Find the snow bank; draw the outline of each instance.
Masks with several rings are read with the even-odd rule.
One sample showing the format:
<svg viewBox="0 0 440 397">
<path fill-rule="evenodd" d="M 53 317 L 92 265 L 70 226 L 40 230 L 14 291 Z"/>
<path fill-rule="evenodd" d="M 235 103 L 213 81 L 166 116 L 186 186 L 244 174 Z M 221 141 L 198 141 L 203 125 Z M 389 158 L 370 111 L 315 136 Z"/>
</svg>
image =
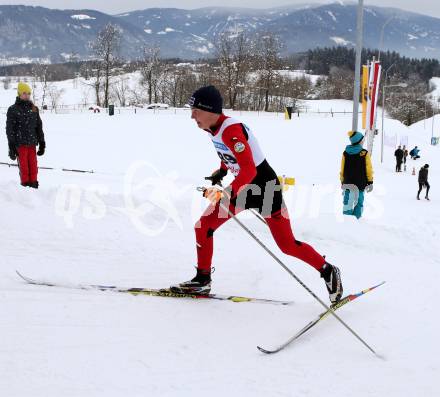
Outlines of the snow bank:
<svg viewBox="0 0 440 397">
<path fill-rule="evenodd" d="M 422 150 L 422 160 L 409 161 L 409 169 L 430 162 L 432 202 L 416 201 L 417 177 L 408 172 L 395 174 L 393 148 L 385 147 L 385 162 L 380 165 L 379 144 L 374 147 L 375 189 L 367 198 L 365 216 L 361 221 L 340 216 L 341 205 L 339 165 L 351 123 L 350 115 L 331 117 L 311 115 L 286 121 L 281 114 L 260 115 L 248 112 L 240 115 L 254 130 L 267 157 L 278 173 L 295 177 L 298 184 L 285 195 L 296 237 L 314 245 L 330 262 L 341 266 L 346 292 L 355 292 L 386 279 L 387 285 L 341 310 L 340 315 L 387 358 L 379 361 L 330 317 L 296 344 L 278 355 L 265 357 L 256 350 L 256 344 L 270 346 L 284 340 L 320 312 L 322 308 L 231 221 L 216 232 L 214 291 L 225 294 L 238 294 L 294 300 L 296 305 L 285 307 L 217 302 L 200 302 L 66 290 L 25 285 L 14 275 L 15 268 L 30 276 L 73 282 L 161 287 L 193 276 L 195 260 L 193 223 L 206 204 L 194 190 L 220 163 L 208 137 L 184 114 L 91 115 L 43 115 L 48 153 L 40 159 L 40 165 L 95 170 L 94 175 L 44 170 L 40 172 L 41 189 L 35 192 L 18 186 L 17 168 L 0 166 L 0 242 L 1 246 L 0 289 L 2 354 L 0 358 L 0 394 L 6 396 L 118 396 L 122 395 L 239 396 L 346 396 L 355 393 L 359 396 L 436 396 L 437 385 L 440 323 L 435 315 L 440 271 L 438 254 L 440 163 L 439 148 L 429 146 L 429 135 L 420 123 L 409 129 L 387 119 L 388 130 L 402 128 Z M 242 214 L 242 220 L 290 266 L 321 298 L 327 299 L 324 285 L 316 272 L 299 261 L 282 255 L 274 244 L 268 230 L 250 214 Z M 9 162 L 4 133 L 0 137 L 0 161 Z M 0 115 L 0 125 L 5 125 L 5 115 Z M 151 236 L 147 231 L 162 230 Z"/>
</svg>

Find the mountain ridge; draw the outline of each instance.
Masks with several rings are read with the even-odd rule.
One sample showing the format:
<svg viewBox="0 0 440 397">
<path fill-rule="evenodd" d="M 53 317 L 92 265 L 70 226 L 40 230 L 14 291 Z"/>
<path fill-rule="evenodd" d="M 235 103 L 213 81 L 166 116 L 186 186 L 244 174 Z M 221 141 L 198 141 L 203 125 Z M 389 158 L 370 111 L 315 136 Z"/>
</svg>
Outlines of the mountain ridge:
<svg viewBox="0 0 440 397">
<path fill-rule="evenodd" d="M 37 59 L 48 62 L 58 62 L 72 58 L 88 59 L 90 55 L 90 46 L 99 31 L 109 22 L 120 27 L 122 34 L 121 55 L 127 59 L 135 59 L 141 56 L 141 47 L 146 46 L 159 46 L 163 57 L 190 59 L 213 56 L 215 52 L 215 42 L 221 34 L 236 34 L 243 31 L 253 36 L 269 31 L 279 36 L 284 44 L 283 55 L 299 52 L 318 47 L 327 47 L 337 45 L 354 46 L 357 5 L 353 3 L 305 4 L 262 9 L 227 7 L 206 7 L 195 9 L 166 8 L 156 7 L 112 15 L 91 9 L 51 9 L 39 6 L 24 6 L 0 5 L 0 62 L 13 62 L 20 59 L 30 61 Z M 425 15 L 390 7 L 365 6 L 364 17 L 364 47 L 379 48 L 381 28 L 389 18 L 394 16 L 385 28 L 384 49 L 397 51 L 403 55 L 416 58 L 440 58 L 440 19 Z"/>
</svg>

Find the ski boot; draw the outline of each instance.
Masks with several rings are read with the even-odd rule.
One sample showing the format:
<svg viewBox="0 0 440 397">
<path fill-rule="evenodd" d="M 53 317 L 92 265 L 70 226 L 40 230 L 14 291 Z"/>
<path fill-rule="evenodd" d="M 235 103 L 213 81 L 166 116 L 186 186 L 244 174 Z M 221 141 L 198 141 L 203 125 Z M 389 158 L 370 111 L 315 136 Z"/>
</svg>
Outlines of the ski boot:
<svg viewBox="0 0 440 397">
<path fill-rule="evenodd" d="M 343 293 L 343 289 L 341 280 L 340 271 L 337 267 L 326 262 L 321 270 L 321 276 L 324 280 L 328 291 L 330 300 L 332 304 L 337 303 L 341 298 Z"/>
<path fill-rule="evenodd" d="M 211 290 L 211 272 L 202 270 L 197 268 L 197 274 L 194 278 L 189 281 L 186 281 L 176 285 L 173 285 L 169 288 L 172 292 L 184 294 L 191 294 L 208 295 Z"/>
</svg>

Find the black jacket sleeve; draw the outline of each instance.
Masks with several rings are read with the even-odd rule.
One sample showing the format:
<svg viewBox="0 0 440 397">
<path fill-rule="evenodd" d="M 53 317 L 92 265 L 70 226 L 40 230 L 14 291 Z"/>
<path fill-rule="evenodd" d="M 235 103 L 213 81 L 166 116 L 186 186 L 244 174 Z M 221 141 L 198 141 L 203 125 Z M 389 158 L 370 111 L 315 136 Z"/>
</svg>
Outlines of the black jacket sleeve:
<svg viewBox="0 0 440 397">
<path fill-rule="evenodd" d="M 42 119 L 41 119 L 39 111 L 37 109 L 37 135 L 39 144 L 46 141 L 44 136 Z"/>
<path fill-rule="evenodd" d="M 16 116 L 14 110 L 10 107 L 7 112 L 6 131 L 9 146 L 12 146 L 16 144 L 16 134 L 15 130 L 16 120 Z"/>
</svg>

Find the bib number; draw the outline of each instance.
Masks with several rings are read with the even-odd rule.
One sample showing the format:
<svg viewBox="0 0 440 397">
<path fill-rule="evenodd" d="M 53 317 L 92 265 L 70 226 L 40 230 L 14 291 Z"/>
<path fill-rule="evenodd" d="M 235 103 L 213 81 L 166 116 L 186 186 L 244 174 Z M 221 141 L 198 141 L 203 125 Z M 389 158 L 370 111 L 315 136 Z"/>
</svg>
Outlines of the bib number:
<svg viewBox="0 0 440 397">
<path fill-rule="evenodd" d="M 228 154 L 224 153 L 218 151 L 217 153 L 221 160 L 226 164 L 237 164 L 237 160 L 232 156 Z"/>
</svg>

